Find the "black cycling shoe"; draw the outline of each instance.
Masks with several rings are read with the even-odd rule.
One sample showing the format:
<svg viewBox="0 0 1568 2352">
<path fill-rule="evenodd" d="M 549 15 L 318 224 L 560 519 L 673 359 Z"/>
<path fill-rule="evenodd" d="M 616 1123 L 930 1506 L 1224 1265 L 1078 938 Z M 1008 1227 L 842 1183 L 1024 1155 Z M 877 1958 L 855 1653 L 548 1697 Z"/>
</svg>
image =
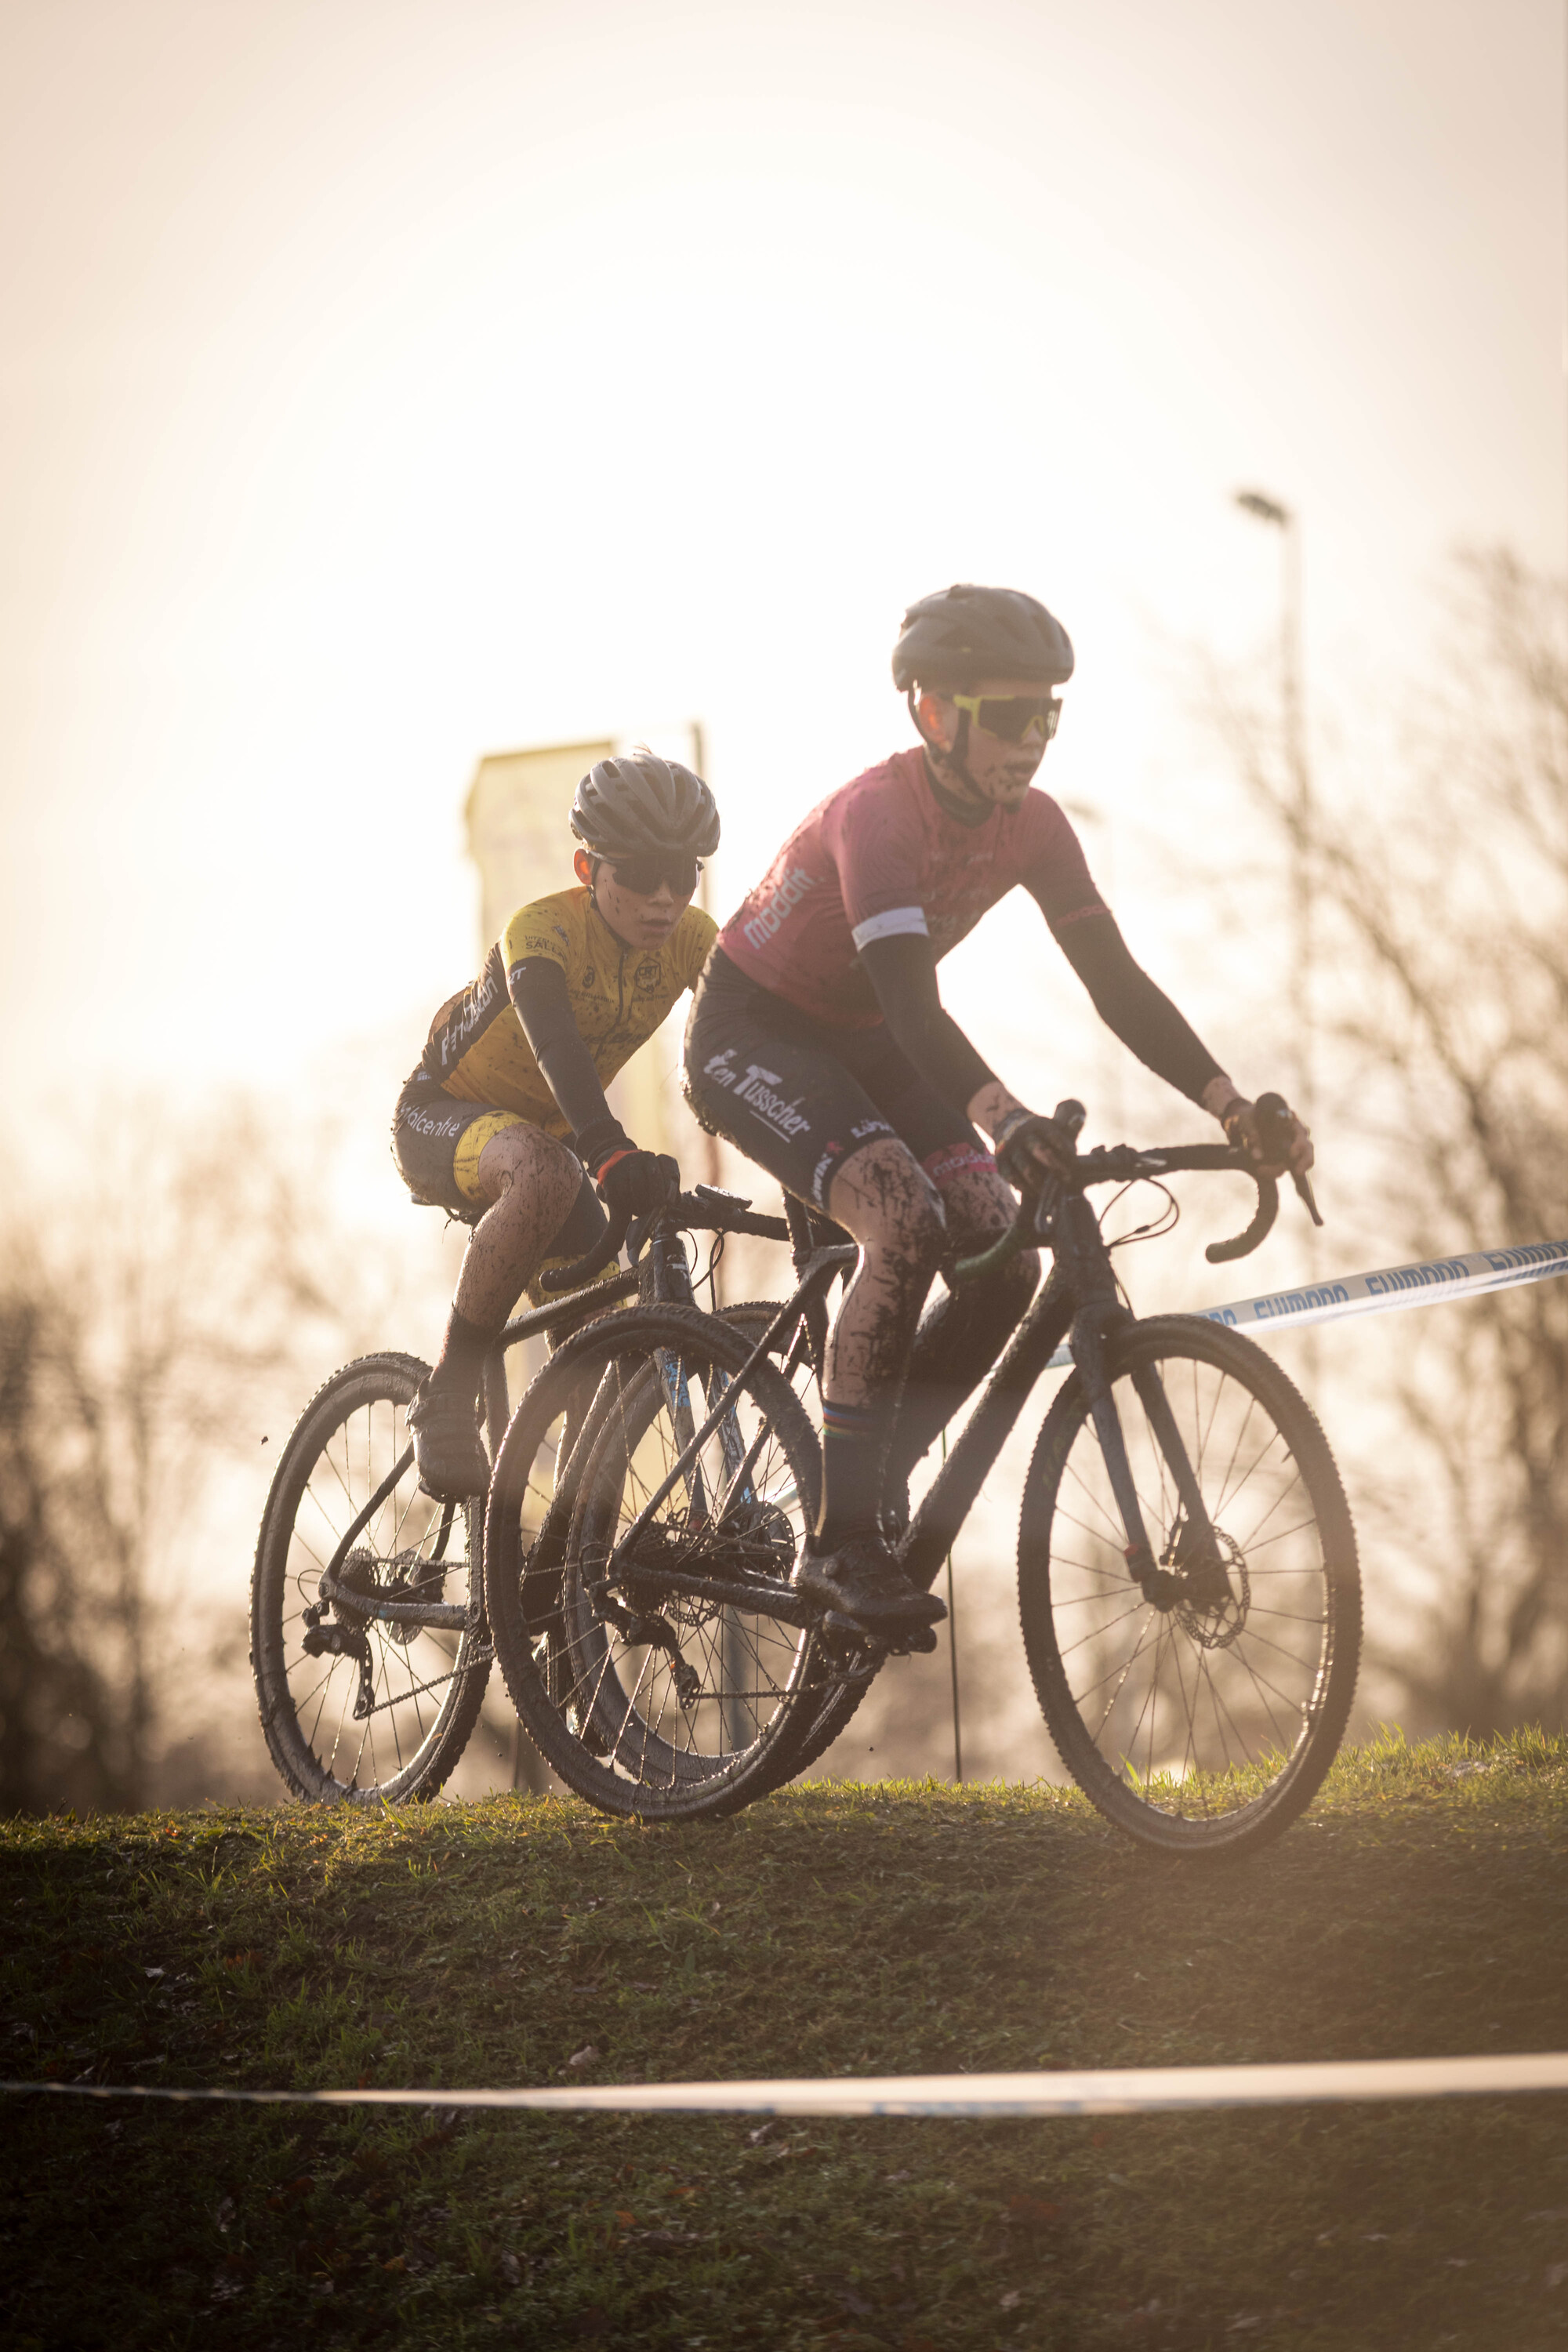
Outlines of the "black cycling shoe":
<svg viewBox="0 0 1568 2352">
<path fill-rule="evenodd" d="M 880 1533 L 868 1529 L 854 1532 L 834 1549 L 821 1554 L 807 1544 L 797 1559 L 792 1580 L 795 1588 L 827 1610 L 871 1632 L 894 1632 L 934 1624 L 945 1619 L 947 1612 L 942 1601 L 911 1585 Z"/>
<path fill-rule="evenodd" d="M 490 1465 L 479 1433 L 477 1403 L 461 1390 L 432 1374 L 422 1383 L 405 1415 L 422 1488 L 437 1500 L 461 1501 L 484 1493 L 489 1482 Z"/>
</svg>

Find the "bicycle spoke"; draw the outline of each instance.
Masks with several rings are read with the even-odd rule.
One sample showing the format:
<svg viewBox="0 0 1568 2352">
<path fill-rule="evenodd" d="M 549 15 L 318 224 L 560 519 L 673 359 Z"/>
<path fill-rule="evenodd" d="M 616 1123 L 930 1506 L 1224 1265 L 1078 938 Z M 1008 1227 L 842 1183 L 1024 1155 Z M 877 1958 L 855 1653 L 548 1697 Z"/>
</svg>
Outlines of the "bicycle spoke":
<svg viewBox="0 0 1568 2352">
<path fill-rule="evenodd" d="M 1297 1764 L 1317 1742 L 1314 1787 L 1342 1723 L 1354 1659 L 1345 1664 L 1314 1477 L 1334 1480 L 1320 1437 L 1282 1378 L 1245 1340 L 1183 1329 L 1173 1318 L 1160 1360 L 1145 1352 L 1138 1381 L 1158 1380 L 1169 1417 L 1162 1444 L 1126 1366 L 1136 1340 L 1110 1370 L 1127 1460 L 1157 1565 L 1143 1586 L 1129 1586 L 1120 1556 L 1124 1538 L 1105 1460 L 1081 1390 L 1063 1391 L 1046 1423 L 1064 1433 L 1050 1459 L 1048 1518 L 1032 1498 L 1042 1450 L 1026 1487 L 1019 1575 L 1030 1661 L 1062 1757 L 1111 1817 L 1160 1843 L 1156 1824 L 1226 1843 L 1298 1778 Z M 1331 1683 L 1338 1689 L 1336 1720 L 1320 1739 Z"/>
</svg>

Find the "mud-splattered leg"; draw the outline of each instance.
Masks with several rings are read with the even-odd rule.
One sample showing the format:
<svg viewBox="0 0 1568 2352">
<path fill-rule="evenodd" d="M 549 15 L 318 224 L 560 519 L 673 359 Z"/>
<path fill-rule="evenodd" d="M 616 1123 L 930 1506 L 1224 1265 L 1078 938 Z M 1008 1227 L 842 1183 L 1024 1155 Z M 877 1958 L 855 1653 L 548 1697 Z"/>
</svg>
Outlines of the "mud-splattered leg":
<svg viewBox="0 0 1568 2352">
<path fill-rule="evenodd" d="M 503 1129 L 487 1142 L 478 1162 L 478 1182 L 489 1205 L 474 1228 L 464 1256 L 437 1372 L 441 1388 L 461 1389 L 470 1400 L 478 1396 L 484 1361 L 512 1306 L 545 1256 L 551 1242 L 567 1218 L 583 1181 L 583 1167 L 564 1145 L 531 1125 L 521 1123 Z"/>
<path fill-rule="evenodd" d="M 877 1522 L 889 1435 L 919 1314 L 945 1242 L 942 1210 L 937 1192 L 905 1144 L 891 1139 L 867 1145 L 837 1171 L 829 1192 L 829 1213 L 858 1243 L 861 1256 L 835 1322 L 824 1375 L 825 1492 L 816 1533 L 817 1549 L 826 1550 Z"/>
</svg>

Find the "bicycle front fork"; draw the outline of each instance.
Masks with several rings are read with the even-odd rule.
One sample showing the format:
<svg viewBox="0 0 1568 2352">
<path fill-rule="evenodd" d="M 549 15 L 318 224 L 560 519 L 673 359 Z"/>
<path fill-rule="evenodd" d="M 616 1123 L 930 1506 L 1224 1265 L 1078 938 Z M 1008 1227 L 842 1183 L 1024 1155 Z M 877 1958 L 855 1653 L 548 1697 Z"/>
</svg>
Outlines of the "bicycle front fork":
<svg viewBox="0 0 1568 2352">
<path fill-rule="evenodd" d="M 1126 1537 L 1125 1555 L 1130 1575 L 1152 1603 L 1169 1608 L 1177 1597 L 1177 1580 L 1197 1574 L 1218 1558 L 1215 1534 L 1187 1450 L 1154 1362 L 1134 1367 L 1131 1380 L 1179 1501 L 1179 1516 L 1157 1557 L 1151 1543 L 1112 1388 L 1105 1369 L 1106 1338 L 1134 1320 L 1120 1303 L 1099 1301 L 1079 1310 L 1072 1328 L 1071 1347 Z"/>
</svg>

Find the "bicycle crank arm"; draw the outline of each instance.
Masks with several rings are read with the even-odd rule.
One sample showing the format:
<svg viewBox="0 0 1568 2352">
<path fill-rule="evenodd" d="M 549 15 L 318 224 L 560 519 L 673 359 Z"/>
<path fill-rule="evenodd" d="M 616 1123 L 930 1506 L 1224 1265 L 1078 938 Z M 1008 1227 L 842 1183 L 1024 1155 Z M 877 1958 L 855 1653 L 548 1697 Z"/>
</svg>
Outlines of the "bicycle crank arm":
<svg viewBox="0 0 1568 2352">
<path fill-rule="evenodd" d="M 669 1600 L 702 1600 L 751 1614 L 764 1615 L 804 1630 L 816 1624 L 822 1616 L 821 1605 L 793 1591 L 790 1585 L 723 1580 L 626 1569 L 592 1589 L 595 1607 L 600 1607 L 599 1594 L 613 1588 L 625 1591 L 636 1605 L 656 1605 Z"/>
<path fill-rule="evenodd" d="M 330 1570 L 322 1576 L 319 1588 L 321 1603 L 331 1603 L 350 1616 L 392 1623 L 462 1632 L 472 1629 L 477 1622 L 467 1604 L 419 1600 L 395 1588 L 377 1593 L 349 1586 Z"/>
</svg>

